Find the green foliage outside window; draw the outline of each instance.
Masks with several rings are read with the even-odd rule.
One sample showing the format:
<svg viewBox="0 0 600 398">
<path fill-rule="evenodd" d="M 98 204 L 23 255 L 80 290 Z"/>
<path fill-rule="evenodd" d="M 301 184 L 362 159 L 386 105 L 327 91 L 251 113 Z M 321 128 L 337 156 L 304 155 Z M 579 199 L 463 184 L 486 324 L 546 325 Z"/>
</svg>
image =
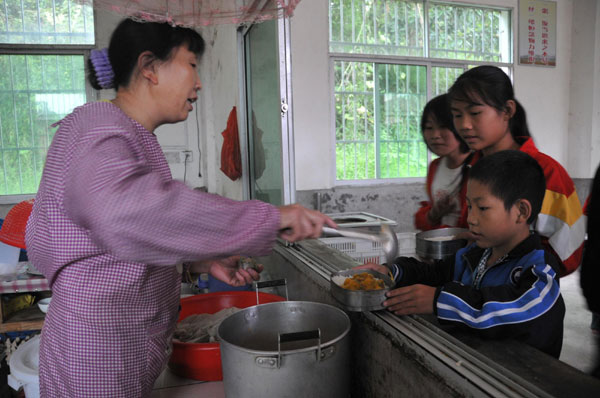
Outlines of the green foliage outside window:
<svg viewBox="0 0 600 398">
<path fill-rule="evenodd" d="M 34 194 L 39 184 L 47 150 L 57 128 L 50 126 L 61 119 L 76 107 L 86 102 L 84 59 L 84 50 L 71 51 L 72 45 L 94 45 L 94 23 L 92 7 L 79 4 L 74 0 L 0 0 L 0 79 L 0 195 L 13 195 Z M 22 46 L 15 49 L 15 44 Z"/>
<path fill-rule="evenodd" d="M 94 44 L 94 26 L 93 11 L 91 7 L 82 5 L 73 0 L 2 0 L 0 4 L 0 43 L 27 44 L 51 44 L 55 45 L 66 44 Z"/>
<path fill-rule="evenodd" d="M 56 129 L 50 126 L 67 114 L 75 107 L 85 102 L 85 83 L 83 56 L 73 55 L 0 55 L 0 70 L 6 71 L 0 77 L 0 170 L 0 195 L 32 194 L 36 192 L 43 168 L 46 152 Z"/>
<path fill-rule="evenodd" d="M 429 98 L 446 92 L 458 76 L 470 66 L 469 61 L 510 63 L 510 11 L 442 2 L 407 0 L 329 0 L 330 55 L 333 59 L 335 111 L 336 161 L 336 180 L 355 180 L 418 177 L 425 177 L 430 157 L 420 131 L 420 121 L 422 109 Z M 444 59 L 453 61 L 454 65 L 444 64 Z"/>
</svg>

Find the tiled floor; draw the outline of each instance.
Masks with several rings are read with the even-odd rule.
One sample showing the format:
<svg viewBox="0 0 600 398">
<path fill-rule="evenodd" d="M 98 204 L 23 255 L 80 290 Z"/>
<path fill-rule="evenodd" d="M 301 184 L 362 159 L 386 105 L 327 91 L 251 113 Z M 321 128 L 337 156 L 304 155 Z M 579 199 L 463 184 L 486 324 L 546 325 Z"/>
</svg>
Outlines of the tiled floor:
<svg viewBox="0 0 600 398">
<path fill-rule="evenodd" d="M 599 338 L 593 334 L 590 328 L 591 320 L 591 312 L 587 309 L 587 305 L 581 291 L 580 284 L 580 272 L 577 271 L 572 274 L 561 279 L 561 289 L 566 307 L 566 313 L 564 325 L 564 329 L 563 346 L 560 359 L 566 363 L 585 372 L 589 371 L 595 359 L 594 354 L 598 351 L 597 347 Z"/>
</svg>

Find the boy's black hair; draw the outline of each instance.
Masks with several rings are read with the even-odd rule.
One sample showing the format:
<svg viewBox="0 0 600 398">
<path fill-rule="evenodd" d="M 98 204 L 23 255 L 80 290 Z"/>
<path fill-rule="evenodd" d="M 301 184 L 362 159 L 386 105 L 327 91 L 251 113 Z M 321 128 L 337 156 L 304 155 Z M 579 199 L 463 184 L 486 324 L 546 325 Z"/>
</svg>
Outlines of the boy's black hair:
<svg viewBox="0 0 600 398">
<path fill-rule="evenodd" d="M 426 127 L 427 121 L 430 116 L 434 119 L 439 126 L 449 129 L 454 135 L 460 144 L 460 150 L 463 154 L 469 152 L 469 147 L 456 130 L 454 126 L 452 113 L 450 107 L 449 98 L 447 94 L 442 94 L 430 100 L 424 108 L 421 120 L 421 132 L 423 133 Z M 428 149 L 431 150 L 431 149 L 428 145 Z"/>
<path fill-rule="evenodd" d="M 507 211 L 520 199 L 527 199 L 532 207 L 532 212 L 526 223 L 530 224 L 535 220 L 541 209 L 546 187 L 545 177 L 542 169 L 536 160 L 526 153 L 515 150 L 504 150 L 481 158 L 472 168 L 468 178 L 475 180 L 488 187 L 492 195 L 502 200 Z"/>
</svg>

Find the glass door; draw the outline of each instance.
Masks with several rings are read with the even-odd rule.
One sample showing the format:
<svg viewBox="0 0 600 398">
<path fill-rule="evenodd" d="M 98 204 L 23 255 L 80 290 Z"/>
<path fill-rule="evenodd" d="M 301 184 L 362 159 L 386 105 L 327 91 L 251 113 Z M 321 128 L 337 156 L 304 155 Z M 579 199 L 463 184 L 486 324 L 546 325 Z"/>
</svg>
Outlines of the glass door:
<svg viewBox="0 0 600 398">
<path fill-rule="evenodd" d="M 243 174 L 246 199 L 258 199 L 276 205 L 289 204 L 295 202 L 295 192 L 293 134 L 291 121 L 289 52 L 289 26 L 287 17 L 251 25 L 240 30 L 241 73 L 242 79 L 242 107 L 246 126 L 242 131 L 241 143 L 242 155 L 245 165 Z"/>
</svg>

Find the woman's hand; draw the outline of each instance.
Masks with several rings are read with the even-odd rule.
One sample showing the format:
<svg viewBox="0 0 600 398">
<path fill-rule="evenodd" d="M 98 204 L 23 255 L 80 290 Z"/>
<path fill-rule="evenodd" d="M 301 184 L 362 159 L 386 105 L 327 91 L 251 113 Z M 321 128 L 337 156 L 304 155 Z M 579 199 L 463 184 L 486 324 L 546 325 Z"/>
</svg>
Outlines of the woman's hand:
<svg viewBox="0 0 600 398">
<path fill-rule="evenodd" d="M 308 209 L 298 204 L 279 206 L 281 220 L 280 229 L 280 237 L 288 241 L 295 242 L 303 239 L 320 237 L 322 232 L 322 228 L 325 224 L 333 228 L 337 228 L 337 225 L 327 216 L 317 211 Z"/>
<path fill-rule="evenodd" d="M 191 272 L 207 272 L 217 279 L 230 285 L 237 287 L 252 283 L 252 282 L 260 279 L 260 272 L 262 272 L 264 268 L 261 264 L 257 264 L 250 268 L 243 269 L 240 265 L 240 260 L 241 256 L 232 256 L 224 259 L 203 261 L 192 264 Z"/>
<path fill-rule="evenodd" d="M 433 313 L 433 304 L 436 288 L 430 286 L 418 284 L 407 286 L 392 290 L 386 293 L 388 299 L 382 304 L 390 311 L 397 315 L 420 314 L 429 314 Z"/>
</svg>

